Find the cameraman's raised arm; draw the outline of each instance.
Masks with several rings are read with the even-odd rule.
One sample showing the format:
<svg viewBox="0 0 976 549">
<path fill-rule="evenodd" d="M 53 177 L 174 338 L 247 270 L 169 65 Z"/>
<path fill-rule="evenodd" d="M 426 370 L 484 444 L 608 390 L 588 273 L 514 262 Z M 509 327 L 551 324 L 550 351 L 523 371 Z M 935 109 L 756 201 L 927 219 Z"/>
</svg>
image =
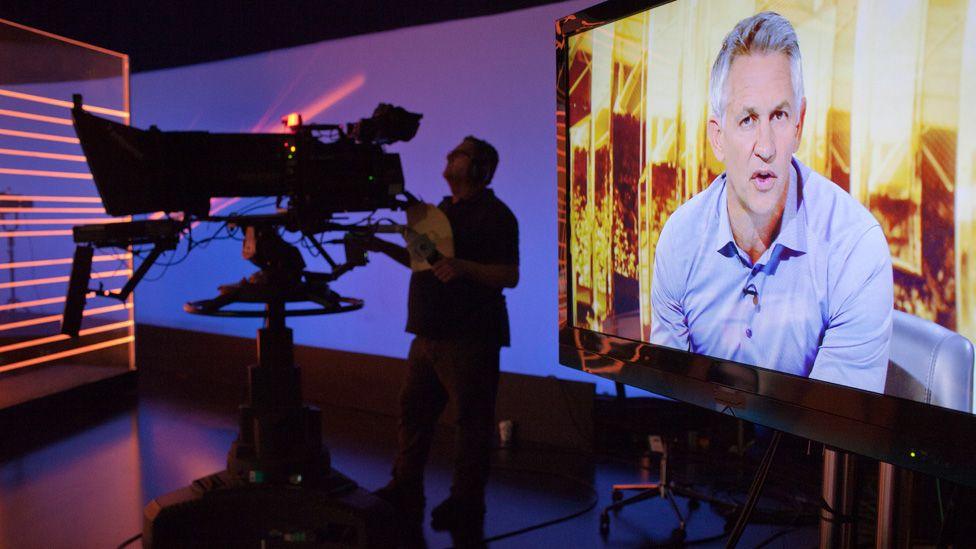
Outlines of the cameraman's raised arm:
<svg viewBox="0 0 976 549">
<path fill-rule="evenodd" d="M 369 251 L 382 253 L 388 256 L 397 262 L 407 267 L 410 267 L 410 258 L 409 253 L 405 247 L 401 246 L 377 237 L 374 234 L 365 238 L 364 247 Z"/>
</svg>

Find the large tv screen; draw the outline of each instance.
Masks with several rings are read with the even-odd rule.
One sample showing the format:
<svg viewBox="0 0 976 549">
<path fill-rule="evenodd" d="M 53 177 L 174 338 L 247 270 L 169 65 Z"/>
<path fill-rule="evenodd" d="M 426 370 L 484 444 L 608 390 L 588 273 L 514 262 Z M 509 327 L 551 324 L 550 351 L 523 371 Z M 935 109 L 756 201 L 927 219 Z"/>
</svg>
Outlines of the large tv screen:
<svg viewBox="0 0 976 549">
<path fill-rule="evenodd" d="M 775 395 L 781 400 L 808 400 L 812 391 L 850 402 L 857 392 L 821 392 L 837 386 L 972 412 L 973 341 L 976 335 L 976 102 L 976 3 L 969 1 L 675 1 L 666 3 L 609 2 L 559 21 L 560 299 L 561 341 L 569 346 L 637 363 L 631 341 L 645 349 L 676 349 L 691 357 L 707 357 L 743 366 L 735 376 L 759 379 L 750 390 L 769 396 L 770 383 L 816 380 L 819 388 Z"/>
</svg>

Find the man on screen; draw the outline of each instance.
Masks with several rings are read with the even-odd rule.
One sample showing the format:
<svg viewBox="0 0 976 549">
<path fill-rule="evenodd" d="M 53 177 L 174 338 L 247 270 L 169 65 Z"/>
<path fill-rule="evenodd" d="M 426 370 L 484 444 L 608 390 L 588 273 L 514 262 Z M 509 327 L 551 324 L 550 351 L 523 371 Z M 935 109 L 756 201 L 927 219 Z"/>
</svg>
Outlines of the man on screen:
<svg viewBox="0 0 976 549">
<path fill-rule="evenodd" d="M 866 209 L 841 188 L 793 158 L 801 138 L 806 105 L 798 43 L 792 24 L 777 13 L 765 12 L 740 21 L 726 37 L 711 71 L 708 137 L 713 150 L 726 169 L 709 187 L 678 208 L 665 224 L 656 249 L 651 293 L 653 313 L 650 342 L 876 392 L 884 392 L 893 311 L 893 278 L 889 249 L 880 225 Z"/>
</svg>

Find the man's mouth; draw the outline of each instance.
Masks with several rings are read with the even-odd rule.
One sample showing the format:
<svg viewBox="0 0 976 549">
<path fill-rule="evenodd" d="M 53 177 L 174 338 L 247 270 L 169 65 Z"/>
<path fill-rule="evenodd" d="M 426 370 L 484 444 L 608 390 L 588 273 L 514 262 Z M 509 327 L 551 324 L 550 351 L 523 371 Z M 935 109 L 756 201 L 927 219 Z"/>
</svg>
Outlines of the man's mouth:
<svg viewBox="0 0 976 549">
<path fill-rule="evenodd" d="M 768 191 L 772 189 L 777 179 L 775 172 L 771 170 L 758 170 L 753 172 L 751 179 L 758 191 Z"/>
</svg>

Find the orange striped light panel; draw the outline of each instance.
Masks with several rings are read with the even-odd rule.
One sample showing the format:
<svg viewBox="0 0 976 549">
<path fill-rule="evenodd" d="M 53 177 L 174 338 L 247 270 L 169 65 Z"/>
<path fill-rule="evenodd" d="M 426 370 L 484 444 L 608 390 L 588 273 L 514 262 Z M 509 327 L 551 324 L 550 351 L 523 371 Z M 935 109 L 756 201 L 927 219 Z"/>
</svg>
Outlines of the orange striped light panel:
<svg viewBox="0 0 976 549">
<path fill-rule="evenodd" d="M 5 238 L 45 237 L 48 236 L 72 236 L 72 231 L 69 229 L 65 230 L 47 230 L 25 231 L 0 231 L 0 237 Z"/>
<path fill-rule="evenodd" d="M 104 217 L 106 218 L 64 218 L 32 219 L 0 220 L 0 225 L 8 227 L 15 226 L 48 225 L 77 225 L 100 224 L 113 224 L 124 223 L 129 221 L 125 219 Z"/>
<path fill-rule="evenodd" d="M 39 151 L 14 149 L 0 148 L 0 155 L 16 156 L 68 161 L 81 162 L 85 162 L 86 158 L 82 155 L 70 154 L 51 153 Z"/>
<path fill-rule="evenodd" d="M 69 276 L 60 276 L 56 277 L 52 277 L 0 283 L 0 289 L 51 284 L 60 283 L 69 281 Z M 124 276 L 131 276 L 132 270 L 123 270 L 121 271 L 112 271 L 96 273 L 91 273 L 91 279 L 100 279 Z"/>
<path fill-rule="evenodd" d="M 28 176 L 33 176 L 59 178 L 71 179 L 92 180 L 93 178 L 90 173 L 66 172 L 58 171 L 25 169 L 0 168 L 0 174 Z"/>
<path fill-rule="evenodd" d="M 9 263 L 0 263 L 0 270 L 23 268 L 40 267 L 62 265 L 71 265 L 74 259 L 70 257 L 64 258 L 26 261 Z M 118 261 L 122 261 L 130 259 L 132 255 L 127 253 L 125 254 L 112 254 L 93 256 L 92 262 Z"/>
<path fill-rule="evenodd" d="M 19 195 L 10 195 L 0 194 L 0 201 L 13 202 L 30 202 L 34 203 L 39 202 L 64 203 L 80 203 L 101 204 L 101 200 L 99 197 L 85 196 L 45 196 L 35 195 L 31 196 Z"/>
<path fill-rule="evenodd" d="M 94 351 L 130 343 L 134 341 L 134 335 L 124 337 L 68 350 L 14 363 L 0 367 L 0 372 L 4 372 L 21 368 L 53 361 L 59 359 L 78 355 Z"/>
<path fill-rule="evenodd" d="M 48 97 L 24 93 L 0 88 L 0 96 L 4 96 L 29 101 L 68 108 L 73 108 L 73 102 Z M 84 110 L 94 113 L 107 115 L 125 119 L 129 119 L 129 113 L 124 111 L 102 107 L 87 105 L 83 106 Z"/>
<path fill-rule="evenodd" d="M 0 213 L 61 213 L 84 214 L 100 214 L 105 215 L 104 208 L 68 207 L 61 208 L 43 207 L 0 207 Z"/>
<path fill-rule="evenodd" d="M 51 315 L 18 321 L 0 324 L 0 331 L 4 331 L 50 323 L 60 322 L 63 316 L 59 314 L 57 315 Z M 106 314 L 131 308 L 131 303 L 120 304 L 84 310 L 83 313 L 84 317 Z"/>
<path fill-rule="evenodd" d="M 2 353 L 49 344 L 70 339 L 68 335 L 58 334 L 54 335 L 38 338 L 2 346 L 0 346 L 0 353 Z M 83 337 L 115 330 L 127 328 L 135 324 L 131 321 L 124 321 L 80 330 L 78 336 Z"/>
<path fill-rule="evenodd" d="M 0 109 L 0 115 L 16 118 L 25 119 L 55 124 L 71 126 L 73 122 L 70 118 L 65 118 L 41 115 L 33 113 L 4 109 Z"/>
<path fill-rule="evenodd" d="M 80 143 L 79 139 L 75 137 L 70 137 L 44 133 L 22 131 L 6 129 L 0 129 L 0 135 L 5 135 L 15 137 L 21 137 L 31 139 L 78 144 Z"/>
</svg>

